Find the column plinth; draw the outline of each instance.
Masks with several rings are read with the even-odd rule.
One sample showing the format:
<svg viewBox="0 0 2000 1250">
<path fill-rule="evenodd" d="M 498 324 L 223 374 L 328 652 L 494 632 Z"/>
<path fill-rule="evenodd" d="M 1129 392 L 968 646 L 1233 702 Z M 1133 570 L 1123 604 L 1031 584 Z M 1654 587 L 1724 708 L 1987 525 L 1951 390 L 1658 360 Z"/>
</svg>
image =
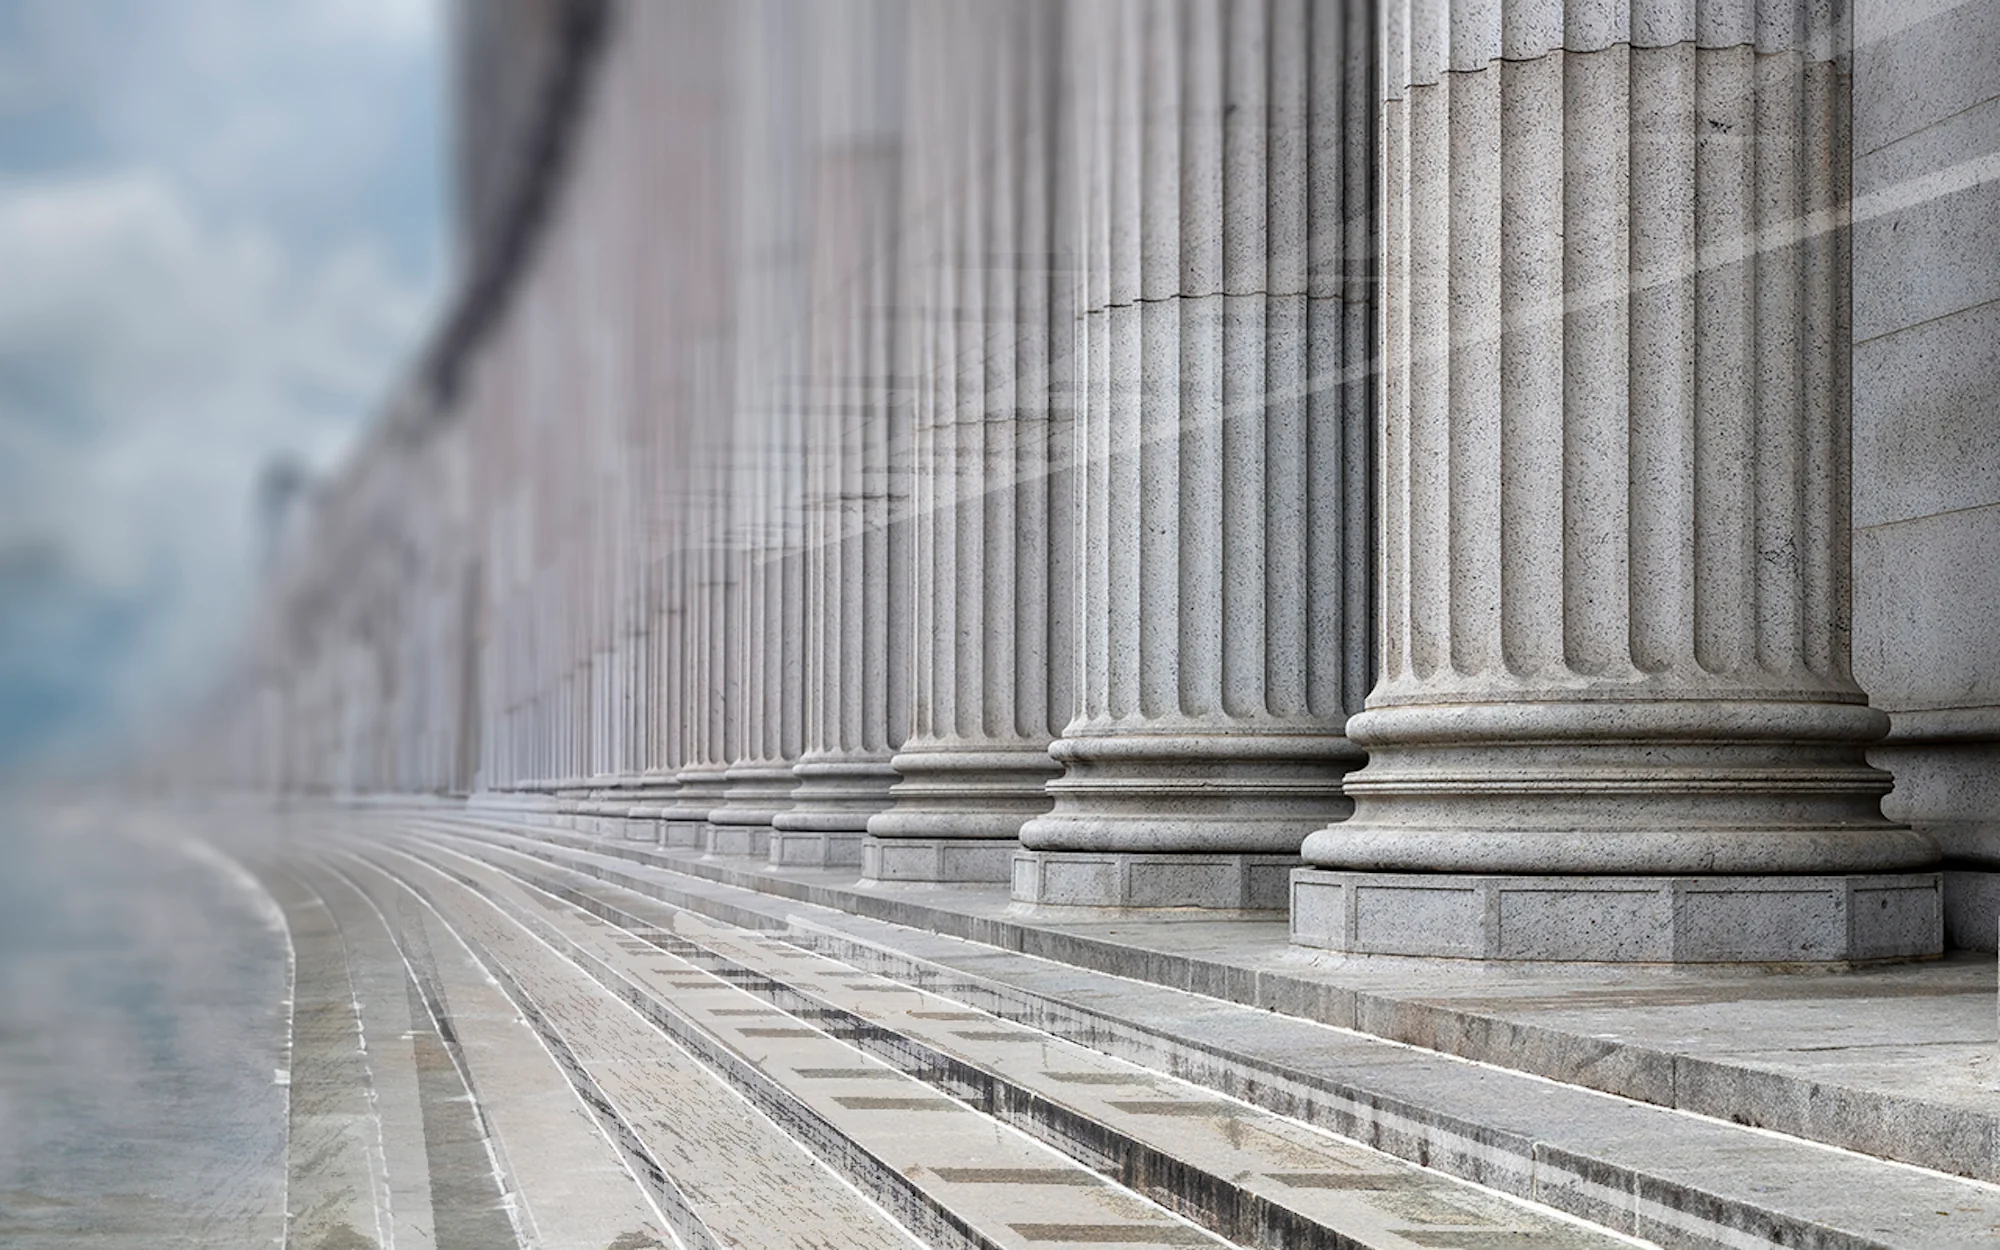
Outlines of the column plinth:
<svg viewBox="0 0 2000 1250">
<path fill-rule="evenodd" d="M 1340 733 L 1308 732 L 1261 734 L 1187 725 L 1177 733 L 1082 734 L 1073 729 L 1050 750 L 1065 772 L 1048 784 L 1054 810 L 1023 825 L 1013 879 L 1016 900 L 1032 904 L 1127 907 L 1197 907 L 1261 910 L 1284 908 L 1288 877 L 1305 836 L 1344 806 L 1340 777 L 1360 762 L 1360 752 Z"/>
<path fill-rule="evenodd" d="M 806 753 L 792 770 L 796 783 L 793 808 L 774 817 L 769 850 L 770 863 L 779 866 L 850 866 L 862 863 L 862 843 L 872 817 L 888 806 L 896 775 L 886 752 L 845 755 L 832 750 Z"/>
<path fill-rule="evenodd" d="M 556 823 L 558 827 L 576 830 L 584 829 L 584 807 L 589 801 L 590 787 L 586 782 L 576 779 L 567 779 L 556 782 L 553 789 L 555 800 Z"/>
<path fill-rule="evenodd" d="M 782 761 L 752 761 L 731 766 L 723 773 L 721 802 L 708 812 L 705 845 L 710 854 L 765 856 L 769 851 L 772 821 L 778 814 L 788 809 L 797 783 L 792 766 Z"/>
<path fill-rule="evenodd" d="M 610 778 L 593 776 L 591 785 L 583 793 L 576 806 L 576 827 L 579 831 L 595 836 L 615 836 L 622 833 L 622 805 L 615 802 L 617 792 L 604 784 Z"/>
<path fill-rule="evenodd" d="M 663 769 L 648 769 L 639 774 L 636 785 L 629 793 L 631 804 L 626 813 L 631 836 L 637 840 L 664 844 L 666 814 L 672 807 L 678 792 L 678 782 L 674 773 Z"/>
</svg>

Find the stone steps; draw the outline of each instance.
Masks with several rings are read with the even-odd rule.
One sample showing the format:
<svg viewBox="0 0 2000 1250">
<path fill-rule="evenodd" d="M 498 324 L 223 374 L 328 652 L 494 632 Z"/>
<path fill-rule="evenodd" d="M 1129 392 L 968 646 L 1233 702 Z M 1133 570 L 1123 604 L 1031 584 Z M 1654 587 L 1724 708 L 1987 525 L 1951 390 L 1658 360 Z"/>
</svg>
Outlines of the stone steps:
<svg viewBox="0 0 2000 1250">
<path fill-rule="evenodd" d="M 690 1052 L 684 1036 L 668 1033 L 578 970 L 569 954 L 465 882 L 371 846 L 356 846 L 354 857 L 362 866 L 402 882 L 442 916 L 517 1006 L 566 1079 L 622 1154 L 683 1245 L 693 1250 L 733 1247 L 785 1250 L 809 1235 L 826 1250 L 865 1250 L 919 1245 L 906 1225 L 825 1167 L 792 1123 L 745 1095 L 737 1082 L 719 1078 L 703 1055 Z"/>
<path fill-rule="evenodd" d="M 603 931 L 548 919 L 548 911 L 516 893 L 511 905 L 524 925 L 566 927 L 572 940 L 599 948 L 578 963 L 662 1019 L 720 996 L 766 1001 L 752 1052 L 761 1071 L 783 1084 L 787 1070 L 814 1074 L 801 1097 L 851 1085 L 841 1108 L 814 1107 L 834 1129 L 866 1136 L 851 1111 L 932 1110 L 872 1152 L 904 1152 L 899 1171 L 932 1180 L 953 1212 L 973 1227 L 1033 1228 L 1060 1243 L 1059 1229 L 1094 1229 L 1087 1221 L 1060 1218 L 1057 1201 L 1103 1187 L 1105 1176 L 1236 1244 L 1261 1247 L 1403 1247 L 1444 1243 L 1469 1233 L 1514 1244 L 1572 1248 L 1631 1244 L 1620 1238 L 1358 1146 L 1281 1116 L 785 943 L 769 940 L 561 870 L 515 862 L 503 865 L 515 877 L 623 929 L 631 938 L 606 948 Z M 1070 1157 L 1070 1171 L 992 1158 L 994 1144 L 975 1121 L 994 1118 Z M 999 1198 L 1034 1204 L 1032 1220 L 983 1220 L 952 1191 L 969 1185 L 990 1209 Z M 671 980 L 655 994 L 635 988 L 665 951 L 714 980 Z M 485 866 L 451 865 L 428 846 L 416 852 L 497 897 L 514 891 Z M 711 1018 L 699 1023 L 742 1053 L 744 1025 Z M 914 1098 L 896 1087 L 914 1084 L 924 1091 Z M 965 1125 L 937 1112 L 958 1108 Z"/>
<path fill-rule="evenodd" d="M 739 926 L 777 930 L 792 942 L 995 1015 L 1179 1077 L 1452 1176 L 1535 1201 L 1610 1229 L 1669 1245 L 1989 1245 L 2000 1230 L 2000 1193 L 1991 1186 L 1479 1064 L 1175 989 L 798 903 L 680 871 L 678 862 L 644 863 L 628 843 L 585 848 L 542 831 L 505 831 L 489 823 L 429 820 L 424 827 L 486 857 L 516 856 L 513 866 L 580 894 L 608 884 Z M 547 876 L 557 868 L 580 877 Z"/>
<path fill-rule="evenodd" d="M 1981 1180 L 2000 1180 L 2000 1103 L 1977 1074 L 1994 1060 L 1992 960 L 1974 956 L 1871 973 L 1787 977 L 1756 973 L 1725 986 L 1726 969 L 1648 985 L 1654 1001 L 1762 1002 L 1773 1006 L 1728 1044 L 1696 1050 L 1662 1041 L 1688 1031 L 1686 1018 L 1648 1034 L 1580 1007 L 1565 1019 L 1512 1009 L 1502 993 L 1416 991 L 1439 984 L 1436 960 L 1405 965 L 1408 975 L 1330 976 L 1287 942 L 1283 921 L 1124 926 L 1025 917 L 1006 905 L 1004 892 L 931 886 L 918 891 L 860 888 L 850 874 L 772 871 L 752 860 L 698 857 L 641 843 L 489 818 L 483 825 L 740 888 L 1257 1007 L 1657 1105 L 1751 1125 L 1861 1153 Z M 1857 1019 L 1866 1005 L 1878 1044 L 1890 1033 L 1898 1044 L 1886 1069 L 1837 1058 L 1855 1046 L 1851 1031 L 1823 1026 L 1825 1013 Z M 1572 967 L 1544 980 L 1579 1002 L 1639 1003 L 1642 986 L 1632 977 L 1608 980 L 1588 997 L 1576 991 L 1589 975 Z M 1825 997 L 1821 1020 L 1782 1007 L 1797 997 Z M 1953 1003 L 1949 1020 L 1939 1018 L 1945 996 Z"/>
</svg>

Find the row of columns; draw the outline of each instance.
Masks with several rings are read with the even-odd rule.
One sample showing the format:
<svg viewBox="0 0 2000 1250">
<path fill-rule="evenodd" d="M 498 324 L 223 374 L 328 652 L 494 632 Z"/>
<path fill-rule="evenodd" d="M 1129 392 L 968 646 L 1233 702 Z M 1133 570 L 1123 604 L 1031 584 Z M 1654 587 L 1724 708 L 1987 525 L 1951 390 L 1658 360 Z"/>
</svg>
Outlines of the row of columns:
<svg viewBox="0 0 2000 1250">
<path fill-rule="evenodd" d="M 527 393 L 497 382 L 461 414 L 475 444 L 544 430 L 547 461 L 521 454 L 486 505 L 494 541 L 527 524 L 563 533 L 489 588 L 485 668 L 507 746 L 483 753 L 483 786 L 597 827 L 782 865 L 857 866 L 872 881 L 1007 881 L 1024 904 L 1292 910 L 1301 942 L 1417 952 L 1441 890 L 1497 943 L 1502 880 L 1730 879 L 1880 877 L 1920 905 L 1934 848 L 1878 811 L 1889 782 L 1860 753 L 1886 727 L 1850 676 L 1847 651 L 1847 34 L 1841 8 L 1809 0 L 1402 0 L 1025 1 L 765 0 L 726 8 L 670 2 L 623 7 L 585 135 L 536 273 L 575 247 L 605 259 L 598 319 L 527 289 L 493 350 L 534 359 L 551 316 L 579 316 L 632 389 L 581 479 L 561 442 L 563 367 Z M 1568 914 L 1609 917 L 1624 903 L 1558 887 Z"/>
</svg>

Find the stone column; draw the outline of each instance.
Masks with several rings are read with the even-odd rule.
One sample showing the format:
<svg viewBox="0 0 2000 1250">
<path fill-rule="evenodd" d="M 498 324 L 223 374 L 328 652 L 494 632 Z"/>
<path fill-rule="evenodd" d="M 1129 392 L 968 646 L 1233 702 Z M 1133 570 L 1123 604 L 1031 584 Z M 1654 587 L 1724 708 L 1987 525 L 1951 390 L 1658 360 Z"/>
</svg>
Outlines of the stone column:
<svg viewBox="0 0 2000 1250">
<path fill-rule="evenodd" d="M 1295 885 L 1294 940 L 1345 949 L 1537 959 L 1840 960 L 1936 952 L 1938 898 L 1930 844 L 1879 814 L 1889 777 L 1867 766 L 1861 750 L 1886 727 L 1850 677 L 1848 647 L 1848 82 L 1844 7 L 1813 0 L 1616 0 L 1580 8 L 1517 0 L 1394 0 L 1385 69 L 1385 407 L 1380 681 L 1349 730 L 1371 759 L 1346 785 L 1356 813 L 1307 842 L 1312 864 Z"/>
<path fill-rule="evenodd" d="M 895 757 L 894 807 L 869 819 L 864 879 L 1008 881 L 1021 823 L 1049 809 L 1044 784 L 1059 770 L 1046 750 L 1074 710 L 1071 451 L 1075 302 L 1054 261 L 1058 239 L 1079 220 L 1073 210 L 1055 219 L 1068 187 L 1058 188 L 1056 153 L 1061 18 L 1056 4 L 938 4 L 914 10 L 910 61 L 916 98 L 938 102 L 912 118 L 904 248 L 917 341 L 912 366 L 917 386 L 914 440 L 914 711 L 911 736 Z"/>
<path fill-rule="evenodd" d="M 727 539 L 730 500 L 723 472 L 730 453 L 729 387 L 722 378 L 730 352 L 720 334 L 708 334 L 691 343 L 687 353 L 687 388 L 690 431 L 683 491 L 680 598 L 684 605 L 681 640 L 681 760 L 674 797 L 664 816 L 666 845 L 682 847 L 706 847 L 709 812 L 722 803 L 730 757 L 727 715 L 729 704 L 738 698 L 727 643 L 735 566 Z M 729 298 L 719 281 L 708 289 L 725 309 Z"/>
<path fill-rule="evenodd" d="M 908 360 L 895 300 L 899 292 L 894 237 L 906 107 L 901 87 L 903 9 L 894 6 L 827 3 L 804 7 L 800 19 L 816 50 L 814 115 L 818 123 L 812 255 L 811 410 L 808 427 L 806 734 L 792 810 L 776 815 L 770 855 L 773 864 L 857 864 L 868 819 L 889 805 L 893 755 L 907 733 L 909 690 Z"/>
<path fill-rule="evenodd" d="M 676 435 L 683 427 L 673 400 L 671 367 L 663 367 L 653 374 L 648 392 L 652 416 L 644 446 L 653 486 L 649 493 L 646 586 L 643 596 L 647 627 L 643 685 L 639 693 L 639 714 L 644 744 L 639 782 L 627 814 L 635 838 L 665 844 L 666 818 L 678 790 L 676 775 L 680 765 L 684 646 L 685 584 L 677 545 L 682 530 Z M 679 351 L 661 354 L 678 357 Z"/>
<path fill-rule="evenodd" d="M 768 855 L 771 820 L 789 806 L 803 734 L 802 436 L 807 287 L 802 266 L 809 120 L 805 96 L 810 89 L 797 5 L 767 2 L 737 8 L 742 27 L 739 80 L 746 85 L 736 154 L 740 232 L 734 269 L 738 289 L 737 444 L 732 476 L 742 511 L 742 722 L 727 780 L 727 800 L 709 814 L 711 853 Z"/>
<path fill-rule="evenodd" d="M 733 199 L 727 182 L 732 146 L 715 140 L 733 126 L 740 79 L 728 50 L 735 48 L 735 6 L 640 5 L 621 15 L 621 39 L 635 44 L 635 64 L 656 67 L 643 75 L 645 97 L 635 122 L 655 159 L 644 163 L 633 231 L 643 279 L 636 311 L 639 360 L 647 371 L 646 446 L 659 485 L 651 494 L 659 577 L 653 674 L 644 691 L 648 725 L 655 743 L 640 801 L 662 844 L 705 845 L 708 815 L 716 800 L 705 736 L 709 695 L 706 679 L 707 601 L 695 592 L 712 494 L 705 488 L 717 454 L 715 423 L 728 392 L 720 386 L 734 310 L 727 283 Z M 682 769 L 694 769 L 700 783 L 683 803 L 678 779 Z"/>
<path fill-rule="evenodd" d="M 734 135 L 742 85 L 733 73 L 737 18 L 733 6 L 675 6 L 657 35 L 676 114 L 690 123 L 663 128 L 670 147 L 660 171 L 671 216 L 650 228 L 665 232 L 662 249 L 672 329 L 659 346 L 672 352 L 665 415 L 672 490 L 669 607 L 674 614 L 672 677 L 660 696 L 674 699 L 670 722 L 674 735 L 675 789 L 662 817 L 664 844 L 691 849 L 707 846 L 709 813 L 722 804 L 726 772 L 734 758 L 728 734 L 728 708 L 740 698 L 728 647 L 734 567 L 728 542 L 732 493 L 726 476 L 733 457 L 736 295 L 732 274 L 737 203 L 726 172 L 733 145 L 716 137 Z"/>
<path fill-rule="evenodd" d="M 627 306 L 620 289 L 630 276 L 629 259 L 615 255 L 619 245 L 614 197 L 600 190 L 576 203 L 576 367 L 583 400 L 579 445 L 584 506 L 584 557 L 592 574 L 586 640 L 588 661 L 587 770 L 592 790 L 583 810 L 587 829 L 600 837 L 625 837 L 629 804 L 624 711 L 629 694 L 630 632 L 627 625 L 630 596 L 630 483 L 624 438 L 631 400 L 628 374 L 621 357 L 627 348 L 621 317 Z M 628 110 L 622 85 L 631 80 L 615 73 L 608 79 L 602 125 L 613 133 Z M 576 175 L 581 186 L 602 188 L 603 166 L 587 151 Z"/>
<path fill-rule="evenodd" d="M 726 771 L 731 761 L 727 716 L 729 704 L 738 698 L 727 644 L 734 555 L 727 542 L 728 496 L 721 480 L 721 455 L 712 444 L 697 451 L 690 499 L 691 527 L 687 566 L 686 673 L 683 765 L 676 775 L 677 792 L 665 815 L 667 846 L 707 847 L 709 813 L 724 801 Z M 710 441 L 720 436 L 726 449 L 726 431 L 716 431 L 713 418 L 704 422 Z"/>
<path fill-rule="evenodd" d="M 558 749 L 557 794 L 562 827 L 588 832 L 590 819 L 584 808 L 591 801 L 584 716 L 587 712 L 590 673 L 584 611 L 591 599 L 585 546 L 578 540 L 578 513 L 570 496 L 577 493 L 567 479 L 575 466 L 570 463 L 560 475 L 552 473 L 549 492 L 557 535 L 549 577 L 547 610 L 551 618 L 558 673 L 554 685 L 551 714 L 555 722 Z"/>
<path fill-rule="evenodd" d="M 1342 734 L 1347 709 L 1359 706 L 1366 666 L 1366 370 L 1367 288 L 1353 279 L 1365 254 L 1367 129 L 1348 92 L 1365 60 L 1365 5 L 1111 3 L 1073 9 L 1085 216 L 1085 399 L 1080 420 L 1081 709 L 1051 751 L 1066 771 L 1049 785 L 1054 811 L 1022 826 L 1014 897 L 1037 904 L 1278 908 L 1304 836 L 1346 810 L 1339 779 L 1360 757 Z"/>
</svg>

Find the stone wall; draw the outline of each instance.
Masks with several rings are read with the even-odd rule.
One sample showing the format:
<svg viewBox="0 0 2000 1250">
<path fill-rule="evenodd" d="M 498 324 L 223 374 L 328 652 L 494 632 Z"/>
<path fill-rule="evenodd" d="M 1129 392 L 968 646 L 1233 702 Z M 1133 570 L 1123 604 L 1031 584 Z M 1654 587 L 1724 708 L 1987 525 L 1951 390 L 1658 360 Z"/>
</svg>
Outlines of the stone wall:
<svg viewBox="0 0 2000 1250">
<path fill-rule="evenodd" d="M 1993 622 L 2000 595 L 2000 313 L 2000 7 L 1977 0 L 1935 0 L 1914 4 L 1862 0 L 1856 4 L 1854 171 L 1856 193 L 1854 374 L 1855 670 L 1875 702 L 1892 714 L 1890 737 L 1871 757 L 1897 777 L 1885 810 L 1931 833 L 1952 860 L 1972 869 L 2000 864 L 2000 631 Z M 1968 925 L 1955 939 L 1991 949 L 2000 898 L 1988 898 L 1988 878 L 1968 874 L 1952 880 L 1967 896 Z"/>
</svg>

